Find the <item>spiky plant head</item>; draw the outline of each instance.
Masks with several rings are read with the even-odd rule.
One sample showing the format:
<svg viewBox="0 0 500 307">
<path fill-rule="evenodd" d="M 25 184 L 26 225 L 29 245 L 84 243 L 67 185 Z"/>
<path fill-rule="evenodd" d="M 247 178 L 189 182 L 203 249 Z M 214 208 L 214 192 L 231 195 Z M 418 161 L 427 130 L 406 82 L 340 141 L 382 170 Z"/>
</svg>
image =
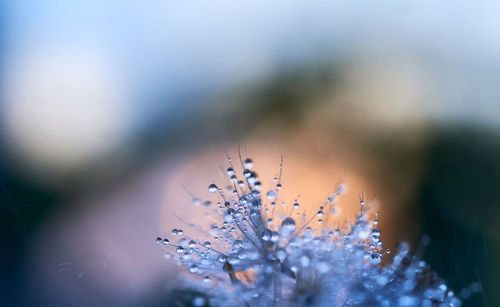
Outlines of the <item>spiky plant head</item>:
<svg viewBox="0 0 500 307">
<path fill-rule="evenodd" d="M 447 286 L 445 282 L 429 269 L 418 253 L 411 253 L 408 243 L 399 243 L 391 260 L 386 258 L 392 252 L 384 247 L 379 226 L 378 213 L 371 219 L 363 191 L 360 201 L 360 210 L 354 222 L 342 225 L 331 219 L 337 199 L 347 192 L 347 186 L 342 182 L 312 214 L 299 211 L 299 203 L 286 204 L 280 197 L 283 159 L 280 164 L 279 173 L 274 179 L 274 188 L 264 192 L 250 158 L 240 158 L 242 176 L 238 176 L 231 158 L 226 155 L 228 160 L 227 181 L 221 189 L 222 184 L 210 183 L 207 190 L 218 197 L 218 202 L 202 201 L 189 190 L 196 205 L 204 204 L 203 208 L 212 216 L 214 222 L 208 225 L 197 225 L 188 222 L 190 232 L 199 234 L 196 238 L 177 228 L 172 229 L 170 238 L 157 237 L 157 243 L 165 246 L 165 256 L 184 268 L 186 273 L 179 281 L 185 289 L 190 289 L 189 304 L 196 306 L 427 306 L 460 306 L 461 302 Z M 428 239 L 422 239 L 423 246 L 427 243 Z"/>
</svg>

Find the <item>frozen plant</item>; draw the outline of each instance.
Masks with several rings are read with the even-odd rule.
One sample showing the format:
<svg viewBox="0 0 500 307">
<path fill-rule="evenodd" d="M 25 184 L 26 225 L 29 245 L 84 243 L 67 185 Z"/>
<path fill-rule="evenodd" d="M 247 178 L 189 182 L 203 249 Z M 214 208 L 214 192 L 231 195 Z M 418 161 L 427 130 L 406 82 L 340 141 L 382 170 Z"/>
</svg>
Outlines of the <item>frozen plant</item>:
<svg viewBox="0 0 500 307">
<path fill-rule="evenodd" d="M 423 306 L 460 306 L 461 302 L 447 286 L 428 266 L 419 256 L 411 253 L 409 245 L 405 243 L 398 244 L 396 253 L 388 260 L 390 251 L 383 246 L 377 216 L 370 220 L 363 191 L 359 214 L 351 225 L 337 226 L 328 216 L 334 210 L 336 199 L 347 191 L 345 184 L 339 184 L 337 188 L 313 214 L 300 213 L 299 203 L 286 204 L 280 200 L 282 161 L 280 165 L 279 174 L 274 179 L 274 188 L 264 193 L 251 159 L 240 157 L 242 176 L 238 177 L 231 159 L 228 155 L 227 175 L 229 186 L 224 189 L 212 182 L 208 187 L 209 192 L 217 195 L 219 200 L 215 205 L 208 201 L 203 202 L 191 192 L 193 203 L 206 209 L 216 222 L 204 226 L 188 224 L 194 233 L 206 234 L 204 238 L 191 237 L 181 229 L 172 229 L 171 238 L 157 238 L 157 243 L 165 246 L 165 256 L 186 269 L 181 285 L 190 291 L 189 304 L 196 306 Z"/>
</svg>

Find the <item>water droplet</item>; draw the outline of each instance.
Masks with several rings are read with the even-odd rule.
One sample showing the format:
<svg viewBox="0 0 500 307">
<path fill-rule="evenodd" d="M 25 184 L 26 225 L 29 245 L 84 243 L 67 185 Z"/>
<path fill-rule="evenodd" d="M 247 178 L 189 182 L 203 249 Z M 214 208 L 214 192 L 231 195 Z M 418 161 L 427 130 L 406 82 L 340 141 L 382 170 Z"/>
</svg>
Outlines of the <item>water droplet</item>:
<svg viewBox="0 0 500 307">
<path fill-rule="evenodd" d="M 341 195 L 342 194 L 346 193 L 348 189 L 347 185 L 342 183 L 337 186 L 337 194 Z"/>
<path fill-rule="evenodd" d="M 183 246 L 181 247 L 186 248 L 188 247 L 188 243 L 187 239 L 183 238 L 182 238 L 178 241 L 178 245 Z"/>
<path fill-rule="evenodd" d="M 282 262 L 284 262 L 287 256 L 287 253 L 285 249 L 281 248 L 277 250 L 277 254 L 276 254 L 278 259 Z"/>
<path fill-rule="evenodd" d="M 230 177 L 231 176 L 235 175 L 235 172 L 233 168 L 232 167 L 228 167 L 227 169 L 227 173 Z"/>
<path fill-rule="evenodd" d="M 164 238 L 162 243 L 165 245 L 169 245 L 170 243 L 170 241 L 166 238 Z"/>
<path fill-rule="evenodd" d="M 319 217 L 322 217 L 324 214 L 322 210 L 319 210 L 316 215 Z"/>
<path fill-rule="evenodd" d="M 268 229 L 265 229 L 262 234 L 261 236 L 262 240 L 267 241 L 269 241 L 270 240 L 272 236 L 272 232 Z"/>
<path fill-rule="evenodd" d="M 282 233 L 286 236 L 290 235 L 295 229 L 296 225 L 295 226 L 295 221 L 291 217 L 287 217 L 282 221 L 281 228 Z"/>
<path fill-rule="evenodd" d="M 208 283 L 212 282 L 211 281 L 211 280 L 209 276 L 204 276 L 203 278 L 203 282 Z"/>
<path fill-rule="evenodd" d="M 211 243 L 209 241 L 205 241 L 203 244 L 204 247 L 207 248 L 211 246 Z"/>
<path fill-rule="evenodd" d="M 232 216 L 234 213 L 235 212 L 234 209 L 230 208 L 225 212 L 224 217 L 224 221 L 227 222 L 231 222 L 233 220 L 233 216 Z"/>
<path fill-rule="evenodd" d="M 210 235 L 215 236 L 217 236 L 219 232 L 219 228 L 215 225 L 213 225 L 210 231 Z"/>
<path fill-rule="evenodd" d="M 194 240 L 190 240 L 188 244 L 188 246 L 192 248 L 195 247 L 196 243 Z"/>
<path fill-rule="evenodd" d="M 370 234 L 369 230 L 367 229 L 363 229 L 358 232 L 358 237 L 362 240 L 364 240 L 368 238 Z"/>
<path fill-rule="evenodd" d="M 372 253 L 370 256 L 370 263 L 373 264 L 377 264 L 381 262 L 381 256 L 383 256 L 379 253 Z"/>
<path fill-rule="evenodd" d="M 211 205 L 211 201 L 207 201 L 209 200 L 206 201 L 202 204 L 206 207 L 210 207 Z"/>
<path fill-rule="evenodd" d="M 178 234 L 178 230 L 174 228 L 174 229 L 171 230 L 171 231 L 173 235 L 177 235 Z"/>
<path fill-rule="evenodd" d="M 225 255 L 219 255 L 217 259 L 220 263 L 222 263 L 226 262 L 227 258 Z"/>
<path fill-rule="evenodd" d="M 330 214 L 334 216 L 338 216 L 339 215 L 341 211 L 339 207 L 332 207 L 330 210 Z"/>
<path fill-rule="evenodd" d="M 300 263 L 302 266 L 303 267 L 308 267 L 311 261 L 311 259 L 306 255 L 302 255 L 300 258 Z"/>
<path fill-rule="evenodd" d="M 318 224 L 320 224 L 324 221 L 322 219 L 318 219 Z"/>
<path fill-rule="evenodd" d="M 212 183 L 212 185 L 211 183 L 208 187 L 209 192 L 211 193 L 215 193 L 218 189 L 216 185 Z"/>
<path fill-rule="evenodd" d="M 260 181 L 256 181 L 254 184 L 254 186 L 257 191 L 261 191 L 262 189 L 262 183 Z"/>
<path fill-rule="evenodd" d="M 195 273 L 199 272 L 198 271 L 198 266 L 196 264 L 192 264 L 189 269 L 189 272 L 194 274 Z"/>
<path fill-rule="evenodd" d="M 328 263 L 324 262 L 319 262 L 316 266 L 316 267 L 318 271 L 318 272 L 323 273 L 327 273 L 330 269 L 330 265 Z"/>
<path fill-rule="evenodd" d="M 248 181 L 250 185 L 254 185 L 257 180 L 256 174 L 255 176 L 253 172 L 252 173 L 248 178 Z"/>
<path fill-rule="evenodd" d="M 195 206 L 199 206 L 201 204 L 201 200 L 197 197 L 194 197 L 192 200 L 193 205 Z"/>
<path fill-rule="evenodd" d="M 233 243 L 233 247 L 236 249 L 237 249 L 241 248 L 243 244 L 241 240 L 240 239 L 236 239 Z"/>
<path fill-rule="evenodd" d="M 274 200 L 276 199 L 276 195 L 275 191 L 272 191 L 272 190 L 266 193 L 268 194 L 266 195 L 268 200 Z"/>
<path fill-rule="evenodd" d="M 179 245 L 176 249 L 177 254 L 178 253 L 182 253 L 184 250 L 184 248 L 180 246 Z"/>
<path fill-rule="evenodd" d="M 204 306 L 206 301 L 205 300 L 203 297 L 197 297 L 195 298 L 194 298 L 193 302 L 193 306 L 198 307 Z"/>
<path fill-rule="evenodd" d="M 245 168 L 250 169 L 253 167 L 253 163 L 252 159 L 248 158 L 246 160 L 245 158 L 244 164 Z"/>
<path fill-rule="evenodd" d="M 280 238 L 280 236 L 278 232 L 277 231 L 273 231 L 272 233 L 271 240 L 273 242 L 278 242 Z"/>
<path fill-rule="evenodd" d="M 276 186 L 276 190 L 280 190 L 282 188 L 282 184 L 278 183 Z"/>
<path fill-rule="evenodd" d="M 158 237 L 156 239 L 156 243 L 160 244 L 161 242 L 162 244 L 162 238 Z"/>
<path fill-rule="evenodd" d="M 294 209 L 298 209 L 299 207 L 299 203 L 296 201 L 294 201 L 293 207 Z"/>
</svg>

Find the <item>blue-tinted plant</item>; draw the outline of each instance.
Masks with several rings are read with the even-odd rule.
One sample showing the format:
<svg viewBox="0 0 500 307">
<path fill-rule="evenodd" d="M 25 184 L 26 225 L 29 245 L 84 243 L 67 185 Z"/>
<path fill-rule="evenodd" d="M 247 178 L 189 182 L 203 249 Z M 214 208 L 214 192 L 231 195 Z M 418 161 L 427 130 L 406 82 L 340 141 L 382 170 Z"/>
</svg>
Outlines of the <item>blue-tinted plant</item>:
<svg viewBox="0 0 500 307">
<path fill-rule="evenodd" d="M 213 182 L 207 187 L 210 192 L 218 195 L 219 201 L 214 205 L 208 200 L 203 205 L 217 222 L 205 226 L 189 224 L 196 232 L 207 233 L 204 238 L 189 237 L 182 229 L 173 229 L 171 238 L 157 238 L 158 243 L 166 246 L 166 257 L 172 259 L 188 272 L 182 282 L 184 287 L 192 291 L 191 304 L 195 306 L 438 306 L 460 306 L 461 302 L 447 286 L 418 255 L 410 253 L 409 244 L 399 243 L 395 255 L 388 259 L 389 249 L 385 249 L 378 226 L 378 215 L 371 220 L 365 204 L 364 191 L 360 201 L 360 211 L 354 223 L 340 227 L 332 227 L 333 223 L 327 217 L 335 208 L 335 202 L 348 188 L 343 184 L 339 184 L 334 194 L 326 198 L 324 203 L 311 214 L 299 213 L 299 205 L 297 201 L 289 205 L 280 200 L 282 162 L 273 188 L 262 195 L 262 185 L 253 169 L 253 161 L 247 157 L 244 161 L 240 156 L 242 176 L 238 178 L 231 159 L 227 156 L 229 165 L 227 169 L 228 187 L 224 190 Z M 193 195 L 193 202 L 198 205 L 203 203 Z"/>
</svg>

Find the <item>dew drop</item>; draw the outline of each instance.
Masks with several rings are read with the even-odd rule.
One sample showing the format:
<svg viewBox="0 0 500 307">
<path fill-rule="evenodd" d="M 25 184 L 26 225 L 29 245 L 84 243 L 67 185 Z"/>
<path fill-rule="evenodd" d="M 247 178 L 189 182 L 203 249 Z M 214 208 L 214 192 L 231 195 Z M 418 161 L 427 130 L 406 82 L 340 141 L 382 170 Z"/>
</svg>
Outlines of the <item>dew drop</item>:
<svg viewBox="0 0 500 307">
<path fill-rule="evenodd" d="M 162 242 L 164 245 L 169 245 L 170 243 L 170 241 L 166 238 L 164 238 Z"/>
<path fill-rule="evenodd" d="M 201 200 L 197 197 L 194 197 L 192 200 L 193 205 L 195 206 L 199 206 L 201 204 Z"/>
<path fill-rule="evenodd" d="M 184 238 L 183 238 L 178 241 L 178 245 L 182 246 L 183 248 L 187 248 L 188 246 L 188 241 Z"/>
<path fill-rule="evenodd" d="M 245 168 L 250 169 L 253 167 L 253 163 L 252 159 L 248 158 L 246 160 L 245 158 L 244 164 Z"/>
<path fill-rule="evenodd" d="M 373 264 L 377 264 L 381 262 L 381 254 L 379 253 L 372 253 L 370 256 L 370 263 Z"/>
<path fill-rule="evenodd" d="M 278 248 L 277 254 L 277 258 L 282 262 L 284 262 L 287 256 L 287 253 L 285 249 L 281 248 L 279 250 Z"/>
<path fill-rule="evenodd" d="M 211 246 L 211 243 L 209 241 L 205 241 L 203 244 L 204 247 L 207 248 Z"/>
<path fill-rule="evenodd" d="M 318 272 L 323 273 L 327 273 L 330 269 L 330 265 L 328 263 L 324 262 L 319 262 L 316 266 L 316 267 L 318 271 Z"/>
<path fill-rule="evenodd" d="M 218 189 L 216 185 L 212 183 L 212 185 L 211 183 L 208 187 L 209 192 L 211 193 L 215 193 Z"/>
<path fill-rule="evenodd" d="M 233 243 L 233 247 L 236 249 L 237 249 L 241 248 L 243 244 L 241 240 L 240 239 L 236 239 Z"/>
<path fill-rule="evenodd" d="M 341 195 L 342 194 L 346 193 L 348 189 L 347 185 L 342 183 L 337 186 L 337 194 Z"/>
<path fill-rule="evenodd" d="M 253 172 L 252 172 L 251 176 L 248 177 L 248 181 L 250 185 L 254 185 L 257 180 L 256 174 L 255 176 Z"/>
<path fill-rule="evenodd" d="M 195 298 L 194 298 L 193 302 L 193 306 L 198 307 L 204 306 L 206 302 L 204 298 L 202 297 L 197 297 Z"/>
<path fill-rule="evenodd" d="M 280 237 L 279 233 L 277 231 L 273 231 L 272 233 L 271 240 L 273 242 L 278 242 Z"/>
<path fill-rule="evenodd" d="M 208 276 L 204 276 L 203 278 L 203 282 L 206 283 L 210 283 L 211 281 L 210 277 Z"/>
<path fill-rule="evenodd" d="M 189 271 L 189 272 L 194 274 L 198 272 L 198 266 L 195 264 L 194 264 L 190 266 Z"/>
<path fill-rule="evenodd" d="M 230 168 L 227 168 L 227 173 L 230 177 L 231 176 L 235 175 L 235 172 L 233 168 L 232 167 L 228 167 Z"/>
<path fill-rule="evenodd" d="M 162 238 L 158 237 L 156 239 L 156 243 L 160 244 L 161 242 L 162 244 Z"/>
<path fill-rule="evenodd" d="M 210 231 L 210 234 L 213 236 L 217 236 L 219 232 L 219 228 L 215 225 L 213 225 Z"/>
<path fill-rule="evenodd" d="M 306 255 L 302 255 L 300 258 L 300 262 L 302 267 L 308 267 L 311 261 L 311 259 Z"/>
<path fill-rule="evenodd" d="M 267 241 L 271 240 L 272 234 L 272 233 L 269 229 L 265 229 L 262 234 L 261 236 L 262 240 Z"/>
<path fill-rule="evenodd" d="M 291 234 L 295 229 L 296 227 L 294 219 L 290 218 L 292 217 L 287 217 L 282 221 L 281 228 L 282 233 L 287 236 Z"/>
<path fill-rule="evenodd" d="M 178 253 L 182 253 L 184 250 L 184 248 L 180 246 L 179 245 L 176 249 L 177 254 Z"/>
<path fill-rule="evenodd" d="M 272 200 L 271 201 L 276 199 L 276 195 L 275 191 L 272 191 L 272 190 L 266 193 L 268 194 L 266 195 L 268 200 Z"/>
<path fill-rule="evenodd" d="M 225 255 L 220 255 L 219 257 L 218 255 L 217 261 L 218 259 L 219 263 L 223 263 L 226 262 L 227 258 Z"/>
</svg>

